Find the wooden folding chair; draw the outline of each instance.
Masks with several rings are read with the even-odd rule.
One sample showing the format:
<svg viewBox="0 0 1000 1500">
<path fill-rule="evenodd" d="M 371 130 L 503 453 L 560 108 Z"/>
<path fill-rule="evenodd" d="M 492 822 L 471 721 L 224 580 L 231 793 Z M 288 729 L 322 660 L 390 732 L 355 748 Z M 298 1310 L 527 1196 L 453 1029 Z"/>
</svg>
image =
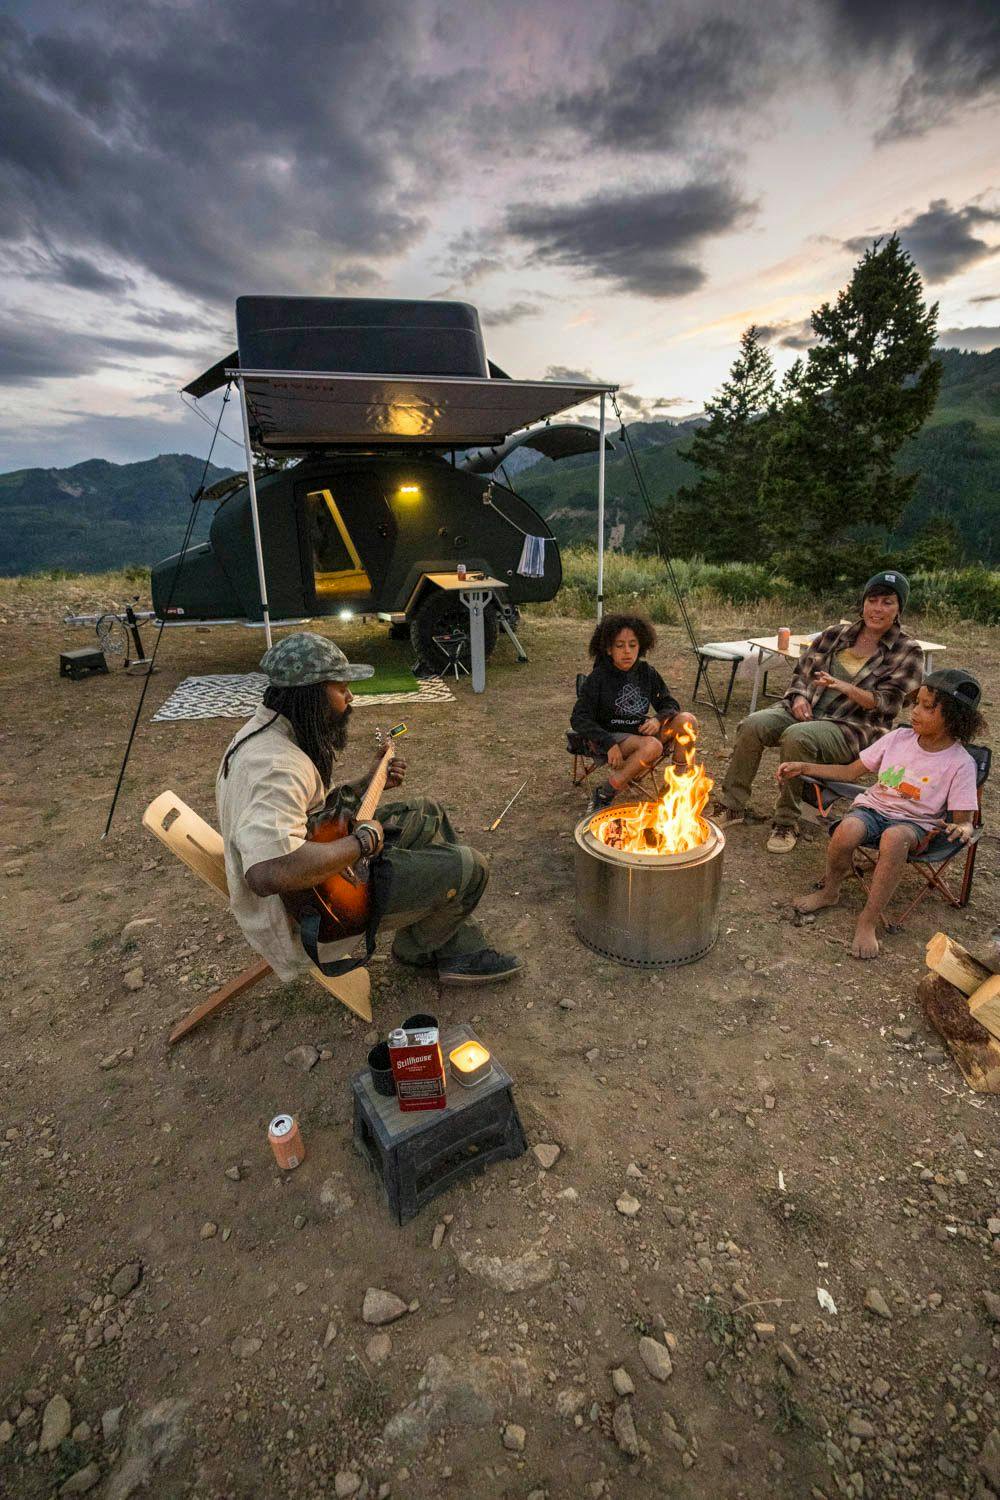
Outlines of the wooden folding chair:
<svg viewBox="0 0 1000 1500">
<path fill-rule="evenodd" d="M 170 790 L 162 793 L 145 809 L 142 824 L 163 843 L 200 878 L 228 902 L 229 896 L 225 867 L 223 842 L 220 834 Z M 176 1025 L 170 1035 L 169 1042 L 174 1044 L 202 1021 L 233 999 L 247 991 L 273 971 L 265 959 L 258 960 L 211 994 Z M 370 979 L 367 969 L 361 966 L 344 975 L 333 978 L 324 975 L 316 968 L 310 965 L 309 976 L 353 1012 L 370 1023 L 373 1019 L 370 998 Z M 357 949 L 360 938 L 344 941 L 342 957 Z"/>
<path fill-rule="evenodd" d="M 898 916 L 884 923 L 889 930 L 900 930 L 911 913 L 928 894 L 935 892 L 955 908 L 965 908 L 971 899 L 978 844 L 983 833 L 982 814 L 982 790 L 988 778 L 991 766 L 991 749 L 986 746 L 968 744 L 966 748 L 976 764 L 977 804 L 974 820 L 975 830 L 968 844 L 956 843 L 953 850 L 942 857 L 929 859 L 918 851 L 908 858 L 907 867 L 922 878 L 923 883 Z M 815 804 L 820 819 L 826 823 L 830 834 L 841 820 L 830 816 L 833 803 L 847 797 L 853 798 L 859 791 L 857 784 L 804 776 L 803 786 Z M 870 875 L 877 862 L 878 851 L 860 847 L 853 853 L 852 870 L 867 894 Z M 954 861 L 965 854 L 957 889 L 944 877 Z"/>
</svg>

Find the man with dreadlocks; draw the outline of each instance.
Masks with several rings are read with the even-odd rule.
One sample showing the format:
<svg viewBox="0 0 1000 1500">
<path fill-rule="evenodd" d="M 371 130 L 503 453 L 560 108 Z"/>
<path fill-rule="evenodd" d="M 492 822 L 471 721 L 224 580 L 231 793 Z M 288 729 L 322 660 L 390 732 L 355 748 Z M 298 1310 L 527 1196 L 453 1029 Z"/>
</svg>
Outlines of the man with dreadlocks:
<svg viewBox="0 0 1000 1500">
<path fill-rule="evenodd" d="M 291 634 L 266 652 L 260 664 L 268 679 L 261 707 L 230 743 L 219 770 L 216 789 L 231 907 L 248 941 L 283 980 L 294 980 L 311 966 L 281 897 L 306 890 L 382 850 L 385 831 L 394 834 L 382 857 L 390 864 L 391 880 L 384 914 L 415 913 L 414 920 L 394 933 L 393 956 L 403 964 L 436 969 L 441 984 L 488 983 L 507 978 L 521 969 L 520 959 L 491 949 L 472 915 L 487 885 L 488 865 L 482 854 L 458 841 L 445 809 L 429 798 L 414 798 L 384 806 L 379 821 L 358 824 L 350 836 L 329 842 L 307 841 L 307 818 L 320 810 L 355 812 L 370 778 L 329 789 L 335 756 L 345 747 L 352 700 L 349 682 L 373 676 L 372 666 L 351 663 L 334 643 L 312 632 Z M 398 757 L 389 763 L 387 786 L 400 786 L 406 766 Z"/>
</svg>

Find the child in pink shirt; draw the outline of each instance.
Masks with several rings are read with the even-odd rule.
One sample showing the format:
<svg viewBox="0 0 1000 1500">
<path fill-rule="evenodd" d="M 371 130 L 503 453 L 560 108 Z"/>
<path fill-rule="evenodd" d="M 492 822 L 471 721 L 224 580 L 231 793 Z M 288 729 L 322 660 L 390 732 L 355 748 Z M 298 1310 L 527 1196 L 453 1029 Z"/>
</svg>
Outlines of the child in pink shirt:
<svg viewBox="0 0 1000 1500">
<path fill-rule="evenodd" d="M 967 843 L 972 834 L 978 801 L 975 763 L 963 746 L 986 729 L 978 708 L 982 691 L 976 679 L 961 669 L 947 669 L 930 674 L 920 688 L 912 712 L 912 727 L 896 728 L 869 745 L 849 766 L 836 768 L 837 780 L 855 781 L 867 771 L 877 772 L 877 783 L 861 792 L 830 838 L 823 888 L 794 901 L 799 912 L 813 912 L 838 903 L 841 884 L 851 867 L 854 850 L 862 845 L 880 850 L 867 903 L 858 919 L 852 949 L 855 958 L 874 959 L 880 950 L 875 928 L 899 881 L 908 857 L 917 850 L 932 857 L 938 847 L 942 854 L 957 841 Z M 803 776 L 830 777 L 831 766 L 787 761 L 778 768 L 778 780 Z"/>
</svg>

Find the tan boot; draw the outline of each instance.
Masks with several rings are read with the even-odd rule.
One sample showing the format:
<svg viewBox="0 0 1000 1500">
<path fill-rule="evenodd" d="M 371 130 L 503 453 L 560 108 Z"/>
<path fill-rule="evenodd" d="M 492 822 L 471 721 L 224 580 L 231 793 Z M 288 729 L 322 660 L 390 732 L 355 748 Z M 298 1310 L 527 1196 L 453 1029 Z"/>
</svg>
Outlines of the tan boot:
<svg viewBox="0 0 1000 1500">
<path fill-rule="evenodd" d="M 787 826 L 774 826 L 766 844 L 767 852 L 784 854 L 791 852 L 795 847 L 798 840 L 798 834 L 796 830 Z"/>
</svg>

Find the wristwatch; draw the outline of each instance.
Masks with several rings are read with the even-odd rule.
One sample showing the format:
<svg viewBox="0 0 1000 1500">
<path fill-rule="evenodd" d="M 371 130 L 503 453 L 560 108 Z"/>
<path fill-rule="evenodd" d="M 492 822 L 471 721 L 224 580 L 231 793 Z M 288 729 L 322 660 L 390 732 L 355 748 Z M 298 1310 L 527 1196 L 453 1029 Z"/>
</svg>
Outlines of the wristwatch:
<svg viewBox="0 0 1000 1500">
<path fill-rule="evenodd" d="M 377 822 L 363 821 L 355 824 L 352 832 L 360 844 L 362 856 L 365 860 L 370 860 L 380 853 L 383 847 L 383 832 L 381 826 Z"/>
</svg>

